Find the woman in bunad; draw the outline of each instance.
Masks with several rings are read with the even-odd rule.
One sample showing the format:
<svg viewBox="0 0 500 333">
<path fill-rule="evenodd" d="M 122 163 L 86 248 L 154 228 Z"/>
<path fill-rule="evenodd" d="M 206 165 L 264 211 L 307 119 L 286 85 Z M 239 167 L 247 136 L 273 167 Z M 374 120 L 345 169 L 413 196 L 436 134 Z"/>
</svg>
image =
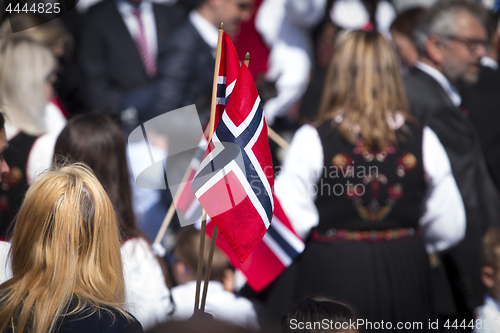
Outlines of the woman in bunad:
<svg viewBox="0 0 500 333">
<path fill-rule="evenodd" d="M 5 116 L 5 130 L 9 146 L 4 153 L 5 158 L 10 167 L 9 173 L 3 177 L 3 181 L 0 190 L 0 237 L 5 238 L 9 236 L 9 228 L 21 204 L 23 196 L 37 174 L 51 167 L 54 145 L 59 132 L 48 132 L 48 128 L 45 118 L 45 106 L 53 94 L 53 85 L 55 78 L 56 61 L 48 47 L 27 37 L 13 36 L 0 42 L 0 98 L 2 111 Z"/>
<path fill-rule="evenodd" d="M 393 330 L 397 332 L 397 322 L 422 322 L 424 332 L 428 327 L 428 319 L 433 318 L 428 255 L 451 247 L 463 238 L 465 231 L 465 216 L 463 203 L 451 171 L 449 160 L 442 145 L 433 131 L 427 127 L 417 123 L 409 113 L 397 58 L 389 41 L 377 32 L 351 31 L 339 38 L 326 81 L 322 101 L 319 120 L 316 125 L 305 125 L 297 131 L 285 159 L 282 171 L 276 182 L 275 192 L 298 234 L 306 241 L 305 251 L 275 285 L 267 304 L 277 303 L 280 295 L 290 300 L 319 295 L 350 304 L 356 309 L 360 318 L 378 325 L 364 325 L 365 332 L 378 331 L 381 321 L 390 322 Z"/>
</svg>

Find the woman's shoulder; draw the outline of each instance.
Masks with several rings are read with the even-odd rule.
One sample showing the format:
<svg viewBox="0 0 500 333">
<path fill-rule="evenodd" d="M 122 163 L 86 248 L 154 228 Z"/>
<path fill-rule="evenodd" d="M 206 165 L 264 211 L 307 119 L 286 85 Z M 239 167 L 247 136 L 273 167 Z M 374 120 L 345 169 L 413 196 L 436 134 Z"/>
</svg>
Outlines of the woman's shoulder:
<svg viewBox="0 0 500 333">
<path fill-rule="evenodd" d="M 83 310 L 74 315 L 70 314 L 66 315 L 63 320 L 60 329 L 56 332 L 63 333 L 105 332 L 108 333 L 142 333 L 143 331 L 141 324 L 131 315 L 127 318 L 117 310 L 107 307 L 102 307 L 101 309 L 97 309 L 89 305 L 87 305 Z"/>
</svg>

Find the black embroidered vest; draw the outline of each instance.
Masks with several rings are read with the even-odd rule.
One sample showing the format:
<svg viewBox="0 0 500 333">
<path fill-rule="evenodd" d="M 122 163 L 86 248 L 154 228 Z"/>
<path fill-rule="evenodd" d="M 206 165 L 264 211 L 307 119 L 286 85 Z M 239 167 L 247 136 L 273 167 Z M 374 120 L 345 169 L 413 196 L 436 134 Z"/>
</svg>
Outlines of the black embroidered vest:
<svg viewBox="0 0 500 333">
<path fill-rule="evenodd" d="M 18 211 L 22 203 L 25 194 L 28 188 L 28 184 L 26 176 L 26 169 L 29 156 L 34 143 L 38 137 L 29 135 L 23 133 L 19 133 L 9 141 L 9 147 L 5 150 L 4 155 L 6 161 L 10 169 L 9 173 L 3 175 L 2 184 L 0 190 L 0 237 L 4 238 L 8 237 L 8 230 L 10 225 Z"/>
<path fill-rule="evenodd" d="M 426 188 L 422 159 L 422 145 L 423 127 L 418 125 L 406 124 L 409 131 L 404 132 L 400 130 L 399 134 L 404 135 L 404 140 L 400 140 L 397 147 L 388 143 L 385 147 L 372 149 L 365 144 L 363 139 L 359 139 L 355 146 L 343 139 L 339 133 L 331 127 L 331 122 L 326 122 L 317 128 L 323 146 L 324 162 L 321 179 L 316 185 L 317 195 L 316 205 L 319 213 L 319 224 L 316 230 L 321 233 L 332 229 L 363 230 L 377 230 L 399 228 L 417 228 L 419 220 L 423 212 L 423 204 Z"/>
</svg>

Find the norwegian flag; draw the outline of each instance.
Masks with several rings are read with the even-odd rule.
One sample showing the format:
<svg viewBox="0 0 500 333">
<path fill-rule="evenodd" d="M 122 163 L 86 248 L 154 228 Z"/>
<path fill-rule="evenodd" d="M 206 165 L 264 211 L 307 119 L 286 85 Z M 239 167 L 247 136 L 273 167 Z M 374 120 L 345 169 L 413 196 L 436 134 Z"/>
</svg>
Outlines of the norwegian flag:
<svg viewBox="0 0 500 333">
<path fill-rule="evenodd" d="M 304 249 L 305 245 L 301 238 L 295 233 L 289 221 L 276 198 L 274 198 L 274 213 L 271 225 L 263 238 L 244 263 L 240 261 L 224 237 L 217 237 L 217 245 L 229 258 L 234 268 L 241 270 L 246 277 L 249 286 L 258 292 L 265 288 L 283 272 Z M 228 35 L 224 33 L 218 83 L 216 126 L 222 115 L 226 104 L 234 88 L 240 66 L 235 49 Z M 177 202 L 176 207 L 183 214 L 186 219 L 193 223 L 201 222 L 202 208 L 190 185 L 204 155 L 208 141 L 203 137 L 189 167 L 189 174 L 187 186 L 185 186 Z M 214 224 L 209 220 L 206 231 L 207 235 L 212 236 Z"/>
<path fill-rule="evenodd" d="M 275 196 L 274 201 L 274 212 L 272 222 L 267 232 L 262 240 L 248 257 L 244 263 L 241 263 L 224 237 L 218 237 L 216 244 L 226 255 L 235 269 L 239 269 L 245 276 L 250 287 L 258 293 L 272 282 L 296 259 L 299 254 L 303 252 L 305 245 L 301 238 L 296 234 L 289 220 L 281 207 L 279 201 Z M 197 223 L 201 222 L 202 212 L 202 208 L 193 191 L 192 186 L 185 186 L 183 191 L 178 200 L 176 207 L 183 214 L 185 218 L 193 223 Z M 196 152 L 190 164 L 188 185 L 190 184 L 196 172 L 204 153 L 204 147 L 208 144 L 206 140 L 202 139 L 199 148 Z M 206 234 L 211 237 L 214 224 L 209 221 L 207 225 Z"/>
<path fill-rule="evenodd" d="M 296 259 L 299 254 L 303 252 L 305 245 L 301 238 L 296 234 L 289 220 L 281 207 L 279 201 L 275 196 L 274 201 L 274 212 L 271 224 L 267 232 L 262 240 L 248 257 L 244 263 L 241 263 L 224 237 L 218 237 L 216 244 L 226 255 L 235 269 L 239 269 L 245 276 L 250 287 L 258 293 L 273 281 Z M 183 191 L 178 200 L 176 207 L 185 216 L 183 217 L 193 223 L 197 223 L 201 222 L 202 212 L 202 208 L 193 191 L 192 186 L 185 186 Z M 196 152 L 190 164 L 188 185 L 190 184 L 197 170 L 204 152 L 203 148 L 206 146 L 206 140 L 201 140 L 200 147 Z M 207 225 L 206 234 L 211 238 L 214 224 L 209 220 Z"/>
<path fill-rule="evenodd" d="M 268 141 L 267 126 L 257 91 L 251 75 L 246 66 L 240 66 L 238 77 L 208 148 L 192 183 L 193 189 L 198 200 L 229 244 L 241 262 L 244 262 L 266 233 L 272 219 L 274 203 L 272 190 L 274 183 L 274 179 L 272 163 Z"/>
<path fill-rule="evenodd" d="M 214 128 L 217 128 L 220 118 L 221 118 L 230 95 L 234 88 L 240 67 L 239 59 L 235 48 L 229 36 L 225 31 L 223 33 L 221 52 L 221 57 L 219 71 L 217 90 L 217 97 L 215 123 Z"/>
<path fill-rule="evenodd" d="M 221 55 L 219 71 L 217 89 L 216 111 L 214 128 L 216 128 L 223 113 L 227 102 L 235 85 L 240 67 L 240 64 L 237 52 L 231 39 L 227 33 L 223 32 L 221 51 Z M 196 223 L 201 221 L 202 213 L 202 208 L 197 199 L 190 185 L 197 171 L 205 152 L 208 142 L 207 138 L 203 137 L 200 142 L 193 158 L 189 166 L 187 182 L 176 204 L 177 209 L 183 212 L 184 218 L 192 223 Z"/>
</svg>

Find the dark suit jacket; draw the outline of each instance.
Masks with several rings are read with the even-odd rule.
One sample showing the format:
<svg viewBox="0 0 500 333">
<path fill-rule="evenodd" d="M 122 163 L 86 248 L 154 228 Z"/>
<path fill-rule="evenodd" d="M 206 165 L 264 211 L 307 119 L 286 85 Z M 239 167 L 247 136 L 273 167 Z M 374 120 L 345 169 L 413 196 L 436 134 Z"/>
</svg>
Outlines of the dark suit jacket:
<svg viewBox="0 0 500 333">
<path fill-rule="evenodd" d="M 427 124 L 438 136 L 448 155 L 456 182 L 462 196 L 465 208 L 467 221 L 466 236 L 457 246 L 441 257 L 449 277 L 449 282 L 453 295 L 445 295 L 446 289 L 442 288 L 438 290 L 437 311 L 449 315 L 455 315 L 464 311 L 471 311 L 482 302 L 485 289 L 480 279 L 482 237 L 489 226 L 499 225 L 499 217 L 496 208 L 497 200 L 496 191 L 488 172 L 477 134 L 469 119 L 463 114 L 461 109 L 455 106 L 437 81 L 419 69 L 415 68 L 405 77 L 405 82 L 411 111 L 423 124 Z M 456 306 L 455 313 L 450 312 Z"/>
<path fill-rule="evenodd" d="M 496 71 L 489 67 L 481 67 L 479 79 L 476 84 L 461 91 L 464 106 L 468 109 L 470 119 L 477 129 L 482 146 L 490 172 L 496 184 L 497 191 L 500 192 L 500 133 L 499 129 L 500 123 L 500 72 Z"/>
<path fill-rule="evenodd" d="M 165 49 L 166 51 L 162 56 L 159 62 L 157 78 L 158 79 L 157 94 L 156 114 L 160 114 L 195 103 L 199 114 L 204 114 L 209 112 L 212 89 L 215 59 L 211 49 L 205 42 L 192 24 L 188 18 L 184 23 L 171 35 Z"/>
<path fill-rule="evenodd" d="M 114 0 L 105 0 L 91 7 L 83 20 L 79 53 L 79 63 L 83 84 L 83 95 L 89 109 L 96 110 L 105 110 L 113 112 L 121 111 L 120 104 L 125 95 L 134 89 L 151 86 L 152 80 L 147 74 L 135 42 L 129 32 L 118 10 Z M 168 34 L 181 22 L 185 15 L 184 11 L 177 7 L 166 6 L 153 3 L 153 9 L 156 22 L 158 44 L 158 54 L 162 53 L 166 43 Z"/>
</svg>

